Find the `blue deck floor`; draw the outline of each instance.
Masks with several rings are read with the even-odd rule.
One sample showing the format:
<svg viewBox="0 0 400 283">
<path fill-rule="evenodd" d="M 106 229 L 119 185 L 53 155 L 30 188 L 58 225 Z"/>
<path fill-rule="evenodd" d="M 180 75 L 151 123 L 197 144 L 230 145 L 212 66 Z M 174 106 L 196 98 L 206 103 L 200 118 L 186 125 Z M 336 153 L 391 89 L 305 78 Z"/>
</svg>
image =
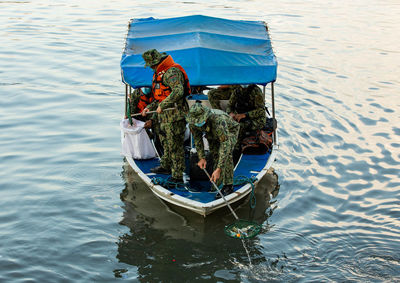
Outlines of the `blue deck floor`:
<svg viewBox="0 0 400 283">
<path fill-rule="evenodd" d="M 203 203 L 207 203 L 213 201 L 215 197 L 216 192 L 209 192 L 212 184 L 208 181 L 191 181 L 187 184 L 185 184 L 185 188 L 178 188 L 170 189 L 170 191 L 178 195 Z M 263 155 L 243 155 L 234 173 L 234 178 L 244 177 L 250 178 L 257 175 L 259 171 L 263 169 L 271 153 L 267 153 Z M 157 174 L 151 173 L 150 169 L 160 165 L 158 157 L 153 159 L 145 160 L 135 160 L 136 164 L 144 174 L 149 174 L 148 178 L 167 178 L 171 175 Z M 237 185 L 233 187 L 235 191 L 244 185 Z"/>
</svg>

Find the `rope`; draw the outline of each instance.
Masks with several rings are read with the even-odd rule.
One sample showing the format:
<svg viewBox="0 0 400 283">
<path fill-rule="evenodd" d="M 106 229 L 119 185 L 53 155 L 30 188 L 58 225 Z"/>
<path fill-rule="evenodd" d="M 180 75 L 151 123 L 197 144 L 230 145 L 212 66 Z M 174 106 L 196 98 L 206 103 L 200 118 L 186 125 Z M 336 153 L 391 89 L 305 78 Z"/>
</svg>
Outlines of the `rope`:
<svg viewBox="0 0 400 283">
<path fill-rule="evenodd" d="M 153 177 L 151 180 L 153 184 L 162 186 L 168 188 L 170 188 L 170 186 L 174 186 L 175 189 L 181 191 L 188 191 L 186 187 L 184 187 L 184 184 L 171 181 L 171 179 L 169 178 L 157 177 Z M 182 187 L 183 185 L 183 189 Z"/>
<path fill-rule="evenodd" d="M 250 196 L 250 206 L 253 210 L 254 209 L 256 205 L 255 189 L 254 182 L 257 181 L 257 178 L 253 176 L 251 177 L 247 177 L 245 176 L 242 175 L 235 177 L 233 181 L 233 185 L 244 185 L 248 183 L 251 185 L 252 189 Z M 172 185 L 174 189 L 175 189 L 179 191 L 187 191 L 193 193 L 197 193 L 199 192 L 189 190 L 184 184 L 180 183 L 172 182 L 170 178 L 157 177 L 153 177 L 151 180 L 153 184 L 162 186 L 163 187 L 167 188 L 171 188 Z M 222 183 L 221 186 L 222 188 Z"/>
<path fill-rule="evenodd" d="M 190 190 L 182 183 L 180 183 L 172 182 L 169 177 L 165 178 L 159 177 L 153 177 L 151 180 L 153 184 L 162 186 L 163 187 L 169 189 L 176 189 L 177 191 L 188 192 L 193 194 L 196 193 L 201 193 L 200 191 L 196 191 Z M 171 188 L 170 185 L 174 187 Z"/>
<path fill-rule="evenodd" d="M 240 176 L 235 177 L 233 181 L 233 185 L 244 185 L 248 183 L 251 185 L 252 189 L 250 196 L 250 206 L 253 210 L 255 208 L 256 204 L 255 189 L 254 182 L 258 180 L 257 179 L 255 176 L 247 177 L 242 175 L 238 175 Z"/>
</svg>

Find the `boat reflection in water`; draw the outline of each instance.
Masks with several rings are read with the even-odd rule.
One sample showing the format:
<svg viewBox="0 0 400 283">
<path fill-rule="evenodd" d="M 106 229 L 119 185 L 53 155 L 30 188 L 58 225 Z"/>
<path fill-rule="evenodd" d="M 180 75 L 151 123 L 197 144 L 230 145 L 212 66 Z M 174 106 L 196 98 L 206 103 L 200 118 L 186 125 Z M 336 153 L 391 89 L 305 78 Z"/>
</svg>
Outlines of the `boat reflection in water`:
<svg viewBox="0 0 400 283">
<path fill-rule="evenodd" d="M 123 168 L 122 175 L 125 181 L 125 187 L 120 196 L 125 206 L 124 214 L 120 224 L 128 227 L 130 232 L 120 236 L 118 243 L 118 253 L 117 257 L 119 261 L 136 267 L 135 277 L 147 281 L 172 281 L 178 278 L 186 281 L 194 278 L 203 279 L 236 277 L 235 273 L 240 271 L 234 271 L 236 262 L 248 263 L 248 258 L 240 240 L 230 238 L 224 234 L 224 226 L 234 222 L 234 217 L 228 209 L 222 209 L 205 218 L 186 210 L 170 206 L 156 197 L 142 181 L 126 162 Z M 254 209 L 250 208 L 248 199 L 234 209 L 240 219 L 247 219 L 262 224 L 263 228 L 262 233 L 269 231 L 268 218 L 273 212 L 271 197 L 276 197 L 279 191 L 278 179 L 276 174 L 271 169 L 271 174 L 266 174 L 257 186 L 255 192 L 256 205 Z M 245 241 L 253 263 L 259 263 L 265 261 L 263 254 L 252 241 L 256 241 L 258 237 Z M 130 277 L 127 269 L 114 271 L 116 277 Z"/>
</svg>

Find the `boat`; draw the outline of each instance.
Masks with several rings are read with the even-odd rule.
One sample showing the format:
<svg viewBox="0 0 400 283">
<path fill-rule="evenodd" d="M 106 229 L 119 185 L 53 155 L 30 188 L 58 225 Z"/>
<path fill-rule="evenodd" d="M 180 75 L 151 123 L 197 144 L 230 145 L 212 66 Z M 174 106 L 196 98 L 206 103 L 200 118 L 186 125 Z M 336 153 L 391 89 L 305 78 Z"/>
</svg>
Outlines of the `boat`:
<svg viewBox="0 0 400 283">
<path fill-rule="evenodd" d="M 277 60 L 272 47 L 267 24 L 263 21 L 232 20 L 201 15 L 159 19 L 151 18 L 140 18 L 130 20 L 124 48 L 120 63 L 122 81 L 125 86 L 125 116 L 126 118 L 129 94 L 136 88 L 151 86 L 153 70 L 144 67 L 144 61 L 141 55 L 147 50 L 155 48 L 160 52 L 165 52 L 173 57 L 174 61 L 180 64 L 187 72 L 192 88 L 200 87 L 209 88 L 221 85 L 244 85 L 255 84 L 261 87 L 265 98 L 267 85 L 270 91 L 271 113 L 267 115 L 275 121 L 274 83 L 277 76 Z M 190 136 L 185 143 L 186 149 L 186 170 L 184 174 L 185 186 L 181 188 L 166 189 L 159 180 L 168 176 L 152 173 L 150 169 L 159 165 L 160 155 L 149 159 L 135 159 L 130 156 L 126 156 L 127 162 L 154 194 L 165 202 L 196 213 L 205 216 L 230 204 L 234 204 L 244 200 L 250 196 L 254 196 L 254 190 L 257 184 L 263 177 L 274 161 L 279 147 L 277 132 L 275 128 L 271 134 L 272 144 L 268 151 L 262 154 L 242 154 L 237 158 L 234 173 L 234 178 L 241 178 L 243 182 L 234 182 L 234 192 L 225 196 L 226 202 L 222 198 L 215 199 L 216 192 L 209 190 L 210 182 L 206 180 L 198 180 L 193 172 L 198 172 L 190 164 L 190 153 L 195 151 L 194 144 Z M 205 104 L 209 104 L 206 92 L 201 92 L 187 97 L 188 104 L 191 105 L 199 100 Z M 154 143 L 155 151 L 161 152 Z M 122 130 L 121 141 L 125 138 Z"/>
</svg>

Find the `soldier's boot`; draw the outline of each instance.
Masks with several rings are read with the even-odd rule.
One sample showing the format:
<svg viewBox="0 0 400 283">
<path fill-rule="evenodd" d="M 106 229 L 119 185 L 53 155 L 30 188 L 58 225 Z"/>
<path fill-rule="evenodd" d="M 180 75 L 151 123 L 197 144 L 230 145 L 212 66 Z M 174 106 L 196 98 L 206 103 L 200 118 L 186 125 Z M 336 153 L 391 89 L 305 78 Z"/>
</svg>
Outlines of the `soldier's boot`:
<svg viewBox="0 0 400 283">
<path fill-rule="evenodd" d="M 233 185 L 224 185 L 222 189 L 221 188 L 221 193 L 225 196 L 229 195 L 229 194 L 233 193 L 234 189 L 233 190 Z M 221 198 L 220 194 L 218 192 L 215 197 L 215 199 L 217 199 Z"/>
<path fill-rule="evenodd" d="M 168 175 L 171 174 L 171 170 L 169 169 L 167 169 L 161 166 L 157 166 L 157 167 L 152 168 L 149 170 L 153 173 L 160 174 L 164 174 Z"/>
<path fill-rule="evenodd" d="M 168 181 L 167 188 L 171 188 L 170 189 L 178 187 L 182 187 L 184 184 L 183 178 L 182 177 L 180 178 L 176 178 L 172 177 L 168 179 Z"/>
</svg>

